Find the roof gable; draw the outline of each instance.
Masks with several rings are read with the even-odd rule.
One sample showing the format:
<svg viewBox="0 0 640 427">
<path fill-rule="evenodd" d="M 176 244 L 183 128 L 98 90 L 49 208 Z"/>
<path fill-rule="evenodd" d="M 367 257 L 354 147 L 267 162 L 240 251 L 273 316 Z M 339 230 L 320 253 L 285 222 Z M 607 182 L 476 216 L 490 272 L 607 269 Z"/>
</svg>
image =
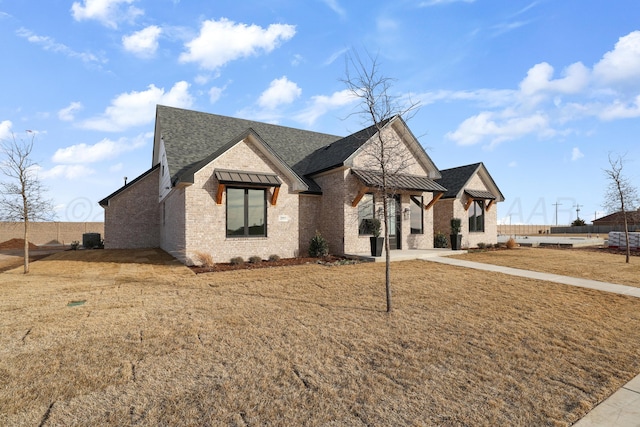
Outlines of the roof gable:
<svg viewBox="0 0 640 427">
<path fill-rule="evenodd" d="M 442 177 L 436 181 L 444 187 L 447 188 L 447 192 L 443 195 L 443 199 L 461 197 L 466 187 L 473 177 L 478 174 L 484 183 L 495 197 L 498 202 L 504 201 L 504 197 L 486 168 L 482 162 L 441 170 Z"/>
</svg>

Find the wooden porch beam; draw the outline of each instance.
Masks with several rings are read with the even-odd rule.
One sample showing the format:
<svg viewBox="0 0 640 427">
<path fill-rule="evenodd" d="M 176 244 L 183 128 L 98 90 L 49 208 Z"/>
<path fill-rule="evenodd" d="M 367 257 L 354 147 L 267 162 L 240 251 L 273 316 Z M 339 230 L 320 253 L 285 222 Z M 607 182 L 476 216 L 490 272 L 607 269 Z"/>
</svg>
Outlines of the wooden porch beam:
<svg viewBox="0 0 640 427">
<path fill-rule="evenodd" d="M 440 193 L 435 194 L 431 201 L 426 205 L 424 206 L 424 210 L 428 210 L 442 197 L 444 193 L 442 192 L 438 192 Z"/>
<path fill-rule="evenodd" d="M 280 187 L 274 187 L 271 199 L 271 205 L 274 206 L 276 205 Z"/>
<path fill-rule="evenodd" d="M 222 202 L 222 198 L 225 188 L 225 184 L 219 183 L 218 182 L 218 187 L 216 195 L 216 204 L 220 205 Z"/>
<path fill-rule="evenodd" d="M 474 200 L 474 199 L 470 197 L 471 198 L 468 198 L 467 202 L 464 208 L 466 212 L 467 210 L 468 212 L 469 207 L 470 207 Z"/>
<path fill-rule="evenodd" d="M 493 200 L 490 200 L 486 207 L 486 211 L 488 212 L 495 201 L 495 199 L 491 199 Z"/>
<path fill-rule="evenodd" d="M 360 201 L 367 192 L 369 192 L 369 188 L 367 187 L 362 187 L 352 202 L 352 207 L 356 207 Z"/>
</svg>

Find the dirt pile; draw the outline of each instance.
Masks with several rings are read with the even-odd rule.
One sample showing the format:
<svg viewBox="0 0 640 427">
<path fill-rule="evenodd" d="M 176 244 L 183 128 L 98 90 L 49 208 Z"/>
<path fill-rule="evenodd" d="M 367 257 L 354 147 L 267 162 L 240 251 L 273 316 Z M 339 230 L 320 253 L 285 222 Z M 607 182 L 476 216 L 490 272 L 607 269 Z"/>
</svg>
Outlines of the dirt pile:
<svg viewBox="0 0 640 427">
<path fill-rule="evenodd" d="M 20 239 L 14 238 L 1 243 L 0 244 L 0 250 L 9 250 L 20 249 L 24 248 L 24 243 L 25 243 L 24 239 Z M 32 243 L 29 243 L 29 248 L 32 249 L 36 249 L 39 247 Z"/>
</svg>

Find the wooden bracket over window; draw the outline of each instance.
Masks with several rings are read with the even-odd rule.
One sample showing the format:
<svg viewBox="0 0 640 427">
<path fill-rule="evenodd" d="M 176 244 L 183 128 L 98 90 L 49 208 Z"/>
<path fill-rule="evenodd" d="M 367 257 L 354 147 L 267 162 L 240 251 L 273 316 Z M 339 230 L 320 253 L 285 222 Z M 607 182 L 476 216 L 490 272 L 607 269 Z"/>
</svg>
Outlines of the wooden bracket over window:
<svg viewBox="0 0 640 427">
<path fill-rule="evenodd" d="M 356 207 L 364 195 L 369 192 L 369 188 L 367 187 L 362 187 L 359 192 L 354 199 L 352 203 L 352 207 Z"/>
<path fill-rule="evenodd" d="M 271 199 L 271 205 L 275 206 L 276 205 L 280 187 L 274 187 Z"/>
<path fill-rule="evenodd" d="M 469 197 L 466 204 L 464 208 L 466 212 L 469 208 L 474 201 L 474 199 L 470 197 Z"/>
<path fill-rule="evenodd" d="M 489 211 L 491 206 L 492 206 L 495 201 L 495 199 L 491 199 L 493 200 L 490 200 L 486 207 L 486 211 Z"/>
<path fill-rule="evenodd" d="M 219 183 L 216 195 L 216 204 L 220 205 L 222 202 L 222 197 L 224 193 L 225 188 L 225 184 Z"/>
<path fill-rule="evenodd" d="M 424 210 L 428 210 L 445 194 L 442 192 L 438 192 L 440 193 L 435 194 L 432 199 L 428 204 L 424 206 Z"/>
</svg>

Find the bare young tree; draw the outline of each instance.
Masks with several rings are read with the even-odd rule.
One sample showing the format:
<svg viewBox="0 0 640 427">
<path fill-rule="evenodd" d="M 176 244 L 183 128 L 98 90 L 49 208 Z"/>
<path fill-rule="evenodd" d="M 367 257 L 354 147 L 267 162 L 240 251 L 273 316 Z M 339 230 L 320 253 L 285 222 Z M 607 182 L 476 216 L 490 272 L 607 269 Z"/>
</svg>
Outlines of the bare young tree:
<svg viewBox="0 0 640 427">
<path fill-rule="evenodd" d="M 626 263 L 630 262 L 630 246 L 628 226 L 628 211 L 638 203 L 639 199 L 637 190 L 631 183 L 628 178 L 624 175 L 625 157 L 620 155 L 614 156 L 610 153 L 608 157 L 610 168 L 603 171 L 609 182 L 607 190 L 605 194 L 604 208 L 609 212 L 614 212 L 618 211 L 622 213 L 624 226 L 626 245 Z"/>
<path fill-rule="evenodd" d="M 11 139 L 0 141 L 0 172 L 7 180 L 0 183 L 1 194 L 0 199 L 0 218 L 5 221 L 23 222 L 24 228 L 24 273 L 29 273 L 29 230 L 30 222 L 50 219 L 53 215 L 53 206 L 51 201 L 44 196 L 45 190 L 38 177 L 35 169 L 37 165 L 31 158 L 35 134 L 29 140 L 17 139 L 13 134 Z"/>
<path fill-rule="evenodd" d="M 374 126 L 376 132 L 372 141 L 365 148 L 363 153 L 367 159 L 367 168 L 376 171 L 379 177 L 379 181 L 376 186 L 376 194 L 383 200 L 382 207 L 383 212 L 385 256 L 386 265 L 385 272 L 386 304 L 387 312 L 392 312 L 392 301 L 390 271 L 390 245 L 389 241 L 390 229 L 389 207 L 388 200 L 392 199 L 397 194 L 396 177 L 408 168 L 413 163 L 413 158 L 407 150 L 401 138 L 388 137 L 383 131 L 385 126 L 389 121 L 397 116 L 402 117 L 412 112 L 419 106 L 411 101 L 401 102 L 400 98 L 391 94 L 390 90 L 395 80 L 382 74 L 378 58 L 367 53 L 364 59 L 355 51 L 347 56 L 345 76 L 342 80 L 351 95 L 359 100 L 359 110 L 352 114 L 360 115 L 364 126 Z"/>
</svg>

